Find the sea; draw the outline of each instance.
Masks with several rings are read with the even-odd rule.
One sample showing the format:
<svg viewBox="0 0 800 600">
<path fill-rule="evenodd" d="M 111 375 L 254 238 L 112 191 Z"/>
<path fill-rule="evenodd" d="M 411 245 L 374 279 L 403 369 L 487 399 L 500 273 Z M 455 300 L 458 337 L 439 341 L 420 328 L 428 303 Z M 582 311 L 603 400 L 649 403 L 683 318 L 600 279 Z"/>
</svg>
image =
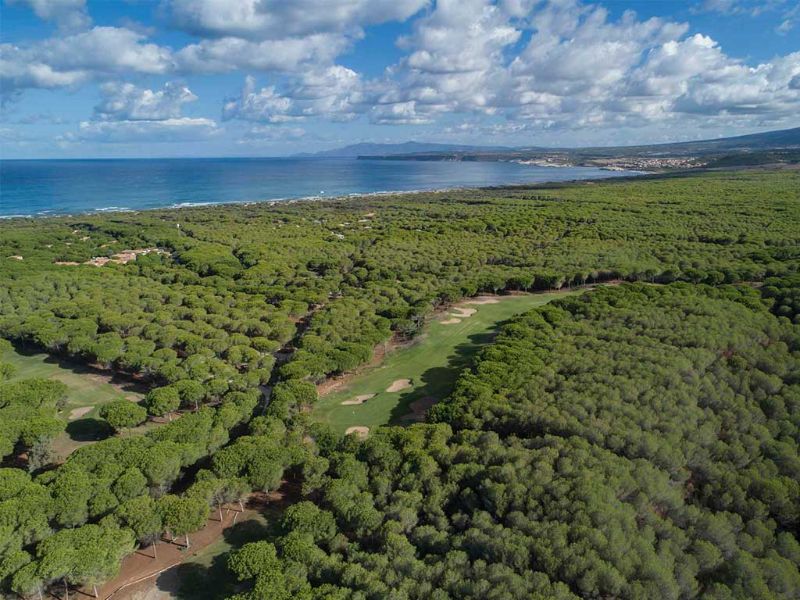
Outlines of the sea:
<svg viewBox="0 0 800 600">
<path fill-rule="evenodd" d="M 150 209 L 227 203 L 268 201 L 383 193 L 510 185 L 614 177 L 622 173 L 586 167 L 545 167 L 506 162 L 376 160 L 348 158 L 200 158 L 190 159 L 0 160 L 0 218 L 39 216 Z"/>
</svg>

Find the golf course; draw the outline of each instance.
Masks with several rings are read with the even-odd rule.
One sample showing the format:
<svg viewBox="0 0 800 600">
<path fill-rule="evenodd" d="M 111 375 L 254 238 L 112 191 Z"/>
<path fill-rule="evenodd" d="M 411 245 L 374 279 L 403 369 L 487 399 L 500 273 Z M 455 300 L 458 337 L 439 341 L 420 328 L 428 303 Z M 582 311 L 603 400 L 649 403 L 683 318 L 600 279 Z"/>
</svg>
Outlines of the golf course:
<svg viewBox="0 0 800 600">
<path fill-rule="evenodd" d="M 338 432 L 348 431 L 366 435 L 368 431 L 381 425 L 409 423 L 423 420 L 425 412 L 432 404 L 449 394 L 460 371 L 469 366 L 472 358 L 482 346 L 489 342 L 501 323 L 515 315 L 545 304 L 575 291 L 478 297 L 465 300 L 436 315 L 413 342 L 390 351 L 379 365 L 368 367 L 341 380 L 341 385 L 329 386 L 330 391 L 323 391 L 313 413 L 315 419 L 329 424 Z"/>
<path fill-rule="evenodd" d="M 59 361 L 43 353 L 26 354 L 15 350 L 3 356 L 3 361 L 12 364 L 15 368 L 11 381 L 33 378 L 59 380 L 68 387 L 65 408 L 60 411 L 58 416 L 68 422 L 66 430 L 53 441 L 53 450 L 57 455 L 64 457 L 80 446 L 108 436 L 111 432 L 108 424 L 100 418 L 100 407 L 114 400 L 125 399 L 136 402 L 142 400 L 143 394 L 135 390 L 128 384 L 120 384 L 112 383 L 112 378 L 85 366 Z M 147 424 L 135 430 L 139 432 L 145 431 Z"/>
</svg>

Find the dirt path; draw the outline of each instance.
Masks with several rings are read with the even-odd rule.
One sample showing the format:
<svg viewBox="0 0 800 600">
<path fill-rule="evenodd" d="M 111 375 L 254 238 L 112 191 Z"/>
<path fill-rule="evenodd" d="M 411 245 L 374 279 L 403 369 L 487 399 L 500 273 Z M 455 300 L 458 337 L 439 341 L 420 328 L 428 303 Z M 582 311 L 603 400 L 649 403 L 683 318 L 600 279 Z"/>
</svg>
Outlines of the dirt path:
<svg viewBox="0 0 800 600">
<path fill-rule="evenodd" d="M 170 543 L 165 537 L 157 546 L 157 559 L 153 555 L 153 547 L 147 547 L 140 549 L 123 559 L 119 575 L 98 589 L 99 598 L 105 599 L 124 600 L 147 597 L 160 597 L 159 591 L 154 589 L 155 577 L 179 565 L 219 539 L 229 527 L 254 515 L 266 504 L 278 504 L 283 502 L 287 495 L 285 484 L 280 490 L 267 494 L 254 493 L 247 499 L 243 513 L 237 505 L 230 505 L 223 509 L 223 518 L 220 523 L 218 511 L 213 510 L 209 520 L 205 527 L 189 536 L 190 548 L 186 549 L 184 537 L 177 538 L 176 543 Z M 75 597 L 87 596 L 93 597 L 92 590 L 82 590 Z"/>
</svg>

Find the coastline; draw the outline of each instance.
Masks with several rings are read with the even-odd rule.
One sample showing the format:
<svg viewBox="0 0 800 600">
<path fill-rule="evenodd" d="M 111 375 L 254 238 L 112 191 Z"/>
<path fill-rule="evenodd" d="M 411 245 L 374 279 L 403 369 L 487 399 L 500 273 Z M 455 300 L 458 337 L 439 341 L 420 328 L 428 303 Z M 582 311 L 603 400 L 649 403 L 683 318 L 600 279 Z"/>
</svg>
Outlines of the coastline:
<svg viewBox="0 0 800 600">
<path fill-rule="evenodd" d="M 185 209 L 233 206 L 248 206 L 259 205 L 272 206 L 302 202 L 332 202 L 362 198 L 393 196 L 405 196 L 425 194 L 436 194 L 469 191 L 506 190 L 573 185 L 583 183 L 593 183 L 624 180 L 657 175 L 656 173 L 637 171 L 621 171 L 612 176 L 600 178 L 582 178 L 566 180 L 534 181 L 527 183 L 512 183 L 500 185 L 472 186 L 453 186 L 437 188 L 422 188 L 410 190 L 387 190 L 331 195 L 317 195 L 249 200 L 229 200 L 198 202 L 183 202 L 157 207 L 133 208 L 112 206 L 96 208 L 92 210 L 58 213 L 49 210 L 28 214 L 0 215 L 0 223 L 8 221 L 52 219 L 121 214 L 134 214 L 159 211 L 176 211 Z"/>
</svg>

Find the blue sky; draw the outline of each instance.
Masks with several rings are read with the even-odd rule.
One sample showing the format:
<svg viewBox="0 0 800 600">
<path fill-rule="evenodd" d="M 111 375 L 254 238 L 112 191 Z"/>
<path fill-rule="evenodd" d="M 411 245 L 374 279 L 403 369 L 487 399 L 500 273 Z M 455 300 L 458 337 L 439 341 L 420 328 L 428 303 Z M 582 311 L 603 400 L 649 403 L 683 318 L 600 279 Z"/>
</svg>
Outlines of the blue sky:
<svg viewBox="0 0 800 600">
<path fill-rule="evenodd" d="M 605 1 L 551 0 L 143 0 L 1 0 L 0 87 L 0 141 L 3 157 L 225 156 L 271 156 L 329 148 L 357 142 L 435 141 L 484 144 L 570 146 L 674 141 L 740 134 L 800 125 L 800 1 L 794 0 Z"/>
</svg>

